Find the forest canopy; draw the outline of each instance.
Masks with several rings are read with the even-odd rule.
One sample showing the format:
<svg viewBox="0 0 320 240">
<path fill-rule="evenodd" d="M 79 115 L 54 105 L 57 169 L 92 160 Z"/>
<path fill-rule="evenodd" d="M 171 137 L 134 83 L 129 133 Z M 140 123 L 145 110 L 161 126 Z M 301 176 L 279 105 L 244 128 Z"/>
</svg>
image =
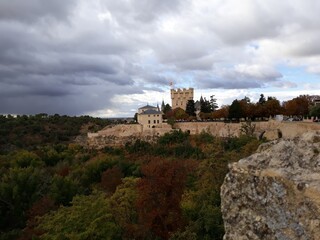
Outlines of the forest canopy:
<svg viewBox="0 0 320 240">
<path fill-rule="evenodd" d="M 159 137 L 157 141 L 153 143 L 136 140 L 118 148 L 108 147 L 99 150 L 86 148 L 74 142 L 75 138 L 86 130 L 98 129 L 111 123 L 105 120 L 86 117 L 48 116 L 1 117 L 0 188 L 0 239 L 165 239 L 222 239 L 224 231 L 220 208 L 220 189 L 229 163 L 251 154 L 261 142 L 247 134 L 238 137 L 218 138 L 204 132 L 194 135 L 177 130 Z"/>
</svg>

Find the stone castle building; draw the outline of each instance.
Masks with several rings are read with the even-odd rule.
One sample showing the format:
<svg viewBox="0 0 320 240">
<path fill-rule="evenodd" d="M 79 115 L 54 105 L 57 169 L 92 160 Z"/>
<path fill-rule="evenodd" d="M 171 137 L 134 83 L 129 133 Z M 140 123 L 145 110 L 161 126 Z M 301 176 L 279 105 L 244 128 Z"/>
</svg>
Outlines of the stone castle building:
<svg viewBox="0 0 320 240">
<path fill-rule="evenodd" d="M 138 109 L 137 118 L 137 122 L 142 125 L 144 129 L 153 128 L 163 123 L 163 117 L 162 119 L 163 109 L 159 110 L 159 106 L 155 107 L 153 106 L 147 105 Z M 183 108 L 181 109 L 186 110 L 186 107 L 188 100 L 193 100 L 194 93 L 194 89 L 192 88 L 187 89 L 183 88 L 184 89 L 171 89 L 172 109 L 179 108 Z M 162 108 L 164 108 L 164 101 L 162 104 Z"/>
<path fill-rule="evenodd" d="M 182 110 L 186 110 L 186 107 L 188 100 L 193 100 L 194 94 L 194 89 L 192 88 L 187 89 L 183 88 L 184 89 L 171 89 L 172 109 L 179 108 L 177 107 L 184 109 Z"/>
<path fill-rule="evenodd" d="M 144 128 L 153 128 L 157 125 L 162 123 L 163 122 L 162 117 L 162 113 L 159 108 L 160 107 L 149 106 L 151 105 L 147 105 L 138 109 L 137 120 L 139 124 L 143 125 Z"/>
</svg>

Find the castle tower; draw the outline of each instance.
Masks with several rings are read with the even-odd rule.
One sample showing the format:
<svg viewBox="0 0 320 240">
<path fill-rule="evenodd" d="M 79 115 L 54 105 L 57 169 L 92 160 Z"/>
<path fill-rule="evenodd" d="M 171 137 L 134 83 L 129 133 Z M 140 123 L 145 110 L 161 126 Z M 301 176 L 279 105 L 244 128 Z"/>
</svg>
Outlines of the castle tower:
<svg viewBox="0 0 320 240">
<path fill-rule="evenodd" d="M 170 90 L 171 92 L 172 105 L 172 109 L 179 108 L 177 107 L 184 109 L 182 110 L 186 110 L 186 107 L 188 100 L 193 100 L 194 93 L 194 89 L 192 88 L 187 89 L 183 88 L 184 89 L 172 89 Z"/>
</svg>

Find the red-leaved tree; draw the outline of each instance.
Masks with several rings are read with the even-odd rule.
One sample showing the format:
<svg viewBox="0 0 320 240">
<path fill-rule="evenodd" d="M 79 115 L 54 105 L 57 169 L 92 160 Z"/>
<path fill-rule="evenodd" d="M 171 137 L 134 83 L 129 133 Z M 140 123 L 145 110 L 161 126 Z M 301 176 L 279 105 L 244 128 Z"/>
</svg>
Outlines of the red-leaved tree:
<svg viewBox="0 0 320 240">
<path fill-rule="evenodd" d="M 188 174 L 194 166 L 194 162 L 183 160 L 173 160 L 153 159 L 152 161 L 142 167 L 142 173 L 144 175 L 138 183 L 138 192 L 137 207 L 139 223 L 143 235 L 155 235 L 160 237 L 163 239 L 168 239 L 171 234 L 183 226 L 183 221 L 181 212 L 180 203 Z"/>
</svg>

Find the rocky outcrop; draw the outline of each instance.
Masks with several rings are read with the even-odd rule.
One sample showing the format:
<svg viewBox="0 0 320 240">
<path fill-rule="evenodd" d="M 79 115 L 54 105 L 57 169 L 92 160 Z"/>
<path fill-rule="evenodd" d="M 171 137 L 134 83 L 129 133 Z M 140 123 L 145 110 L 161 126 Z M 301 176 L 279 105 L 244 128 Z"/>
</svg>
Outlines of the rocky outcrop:
<svg viewBox="0 0 320 240">
<path fill-rule="evenodd" d="M 225 233 L 224 240 L 234 240 L 257 239 L 273 240 L 277 239 L 282 240 L 316 240 L 320 238 L 320 133 L 315 131 L 304 134 L 299 138 L 295 138 L 291 140 L 280 139 L 261 145 L 255 154 L 238 162 L 229 165 L 229 171 L 221 188 L 222 207 L 222 211 L 225 227 Z"/>
</svg>

